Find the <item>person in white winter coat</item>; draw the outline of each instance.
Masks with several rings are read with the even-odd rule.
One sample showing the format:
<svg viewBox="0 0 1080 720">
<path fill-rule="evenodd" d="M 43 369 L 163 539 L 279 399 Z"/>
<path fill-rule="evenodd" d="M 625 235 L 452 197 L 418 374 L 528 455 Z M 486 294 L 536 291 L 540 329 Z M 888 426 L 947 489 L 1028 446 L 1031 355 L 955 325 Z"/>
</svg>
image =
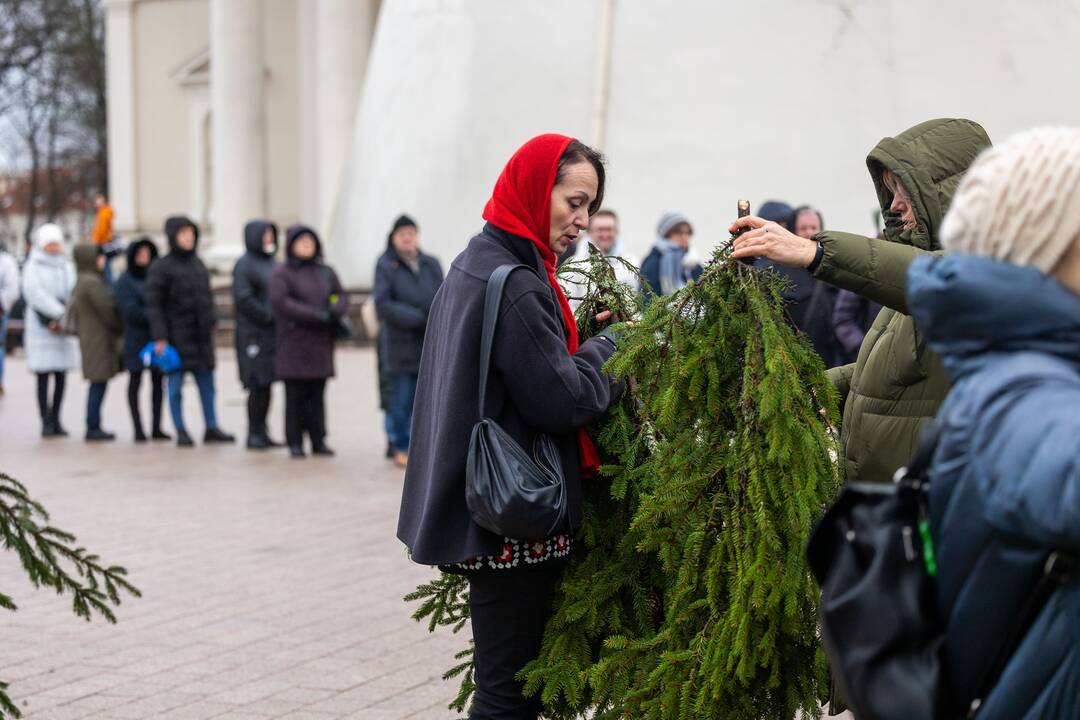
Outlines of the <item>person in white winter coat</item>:
<svg viewBox="0 0 1080 720">
<path fill-rule="evenodd" d="M 0 247 L 0 396 L 4 395 L 4 365 L 9 315 L 20 295 L 18 267 L 14 257 L 2 247 Z"/>
<path fill-rule="evenodd" d="M 636 293 L 641 289 L 638 274 L 616 259 L 620 258 L 634 267 L 639 267 L 639 261 L 637 257 L 626 253 L 619 232 L 618 215 L 610 209 L 600 209 L 591 217 L 586 241 L 579 241 L 570 262 L 585 262 L 588 258 L 590 245 L 594 247 L 605 255 L 613 269 L 617 280 L 626 285 Z M 572 274 L 564 287 L 572 308 L 576 311 L 582 299 L 590 291 L 583 279 Z"/>
<path fill-rule="evenodd" d="M 64 393 L 66 373 L 81 366 L 78 338 L 64 334 L 61 325 L 67 302 L 76 282 L 75 265 L 64 255 L 62 230 L 56 225 L 49 223 L 39 227 L 36 233 L 35 245 L 23 269 L 22 288 L 26 303 L 25 322 L 25 347 L 29 369 L 37 375 L 38 400 L 43 426 L 42 437 L 67 436 L 60 422 L 60 410 Z M 48 382 L 51 375 L 55 381 L 50 403 Z"/>
</svg>

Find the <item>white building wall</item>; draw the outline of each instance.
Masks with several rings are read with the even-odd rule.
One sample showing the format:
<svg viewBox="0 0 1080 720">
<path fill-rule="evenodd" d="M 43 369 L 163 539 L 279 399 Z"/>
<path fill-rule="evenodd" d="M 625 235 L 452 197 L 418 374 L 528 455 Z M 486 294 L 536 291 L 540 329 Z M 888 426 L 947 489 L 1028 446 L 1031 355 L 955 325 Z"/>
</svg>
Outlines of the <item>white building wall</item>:
<svg viewBox="0 0 1080 720">
<path fill-rule="evenodd" d="M 134 24 L 134 67 L 135 85 L 136 219 L 135 223 L 118 211 L 117 228 L 161 232 L 164 218 L 170 214 L 195 212 L 199 204 L 193 194 L 194 183 L 192 177 L 195 170 L 190 139 L 192 121 L 189 113 L 187 91 L 174 79 L 174 72 L 207 47 L 209 34 L 208 6 L 206 0 L 156 0 L 152 2 L 135 2 L 132 8 Z"/>
<path fill-rule="evenodd" d="M 1041 3 L 916 0 L 767 0 L 739 3 L 686 0 L 675 2 L 615 1 L 605 151 L 609 158 L 609 205 L 619 212 L 629 251 L 643 255 L 652 241 L 656 218 L 667 208 L 683 209 L 694 221 L 701 250 L 726 237 L 738 197 L 748 197 L 755 207 L 770 198 L 820 206 L 830 227 L 871 234 L 876 203 L 865 165 L 865 155 L 878 140 L 931 117 L 964 116 L 982 123 L 994 140 L 1035 124 L 1079 122 L 1080 93 L 1069 91 L 1080 78 L 1080 8 L 1074 0 L 1047 0 Z M 367 286 L 390 224 L 399 211 L 412 212 L 420 224 L 423 244 L 448 264 L 482 223 L 481 211 L 501 166 L 519 144 L 538 132 L 558 131 L 588 139 L 595 81 L 595 26 L 603 0 L 529 0 L 508 4 L 499 0 L 386 0 L 382 7 L 334 235 L 332 257 L 349 283 Z"/>
</svg>

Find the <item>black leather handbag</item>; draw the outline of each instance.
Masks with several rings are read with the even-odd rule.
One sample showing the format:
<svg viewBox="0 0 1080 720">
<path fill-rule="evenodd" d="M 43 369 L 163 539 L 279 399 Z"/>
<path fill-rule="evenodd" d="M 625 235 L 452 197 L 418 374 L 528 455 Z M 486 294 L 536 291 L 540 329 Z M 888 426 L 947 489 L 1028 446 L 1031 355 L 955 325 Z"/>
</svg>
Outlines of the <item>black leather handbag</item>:
<svg viewBox="0 0 1080 720">
<path fill-rule="evenodd" d="M 505 285 L 510 273 L 519 268 L 532 269 L 524 265 L 502 265 L 495 270 L 487 284 L 481 340 L 479 387 L 480 420 L 473 428 L 469 445 L 466 472 L 466 502 L 472 518 L 478 525 L 498 535 L 519 540 L 542 540 L 568 528 L 568 505 L 565 480 L 557 447 L 548 435 L 539 433 L 535 436 L 531 454 L 523 448 L 486 413 L 486 390 L 490 367 L 492 345 Z"/>
</svg>

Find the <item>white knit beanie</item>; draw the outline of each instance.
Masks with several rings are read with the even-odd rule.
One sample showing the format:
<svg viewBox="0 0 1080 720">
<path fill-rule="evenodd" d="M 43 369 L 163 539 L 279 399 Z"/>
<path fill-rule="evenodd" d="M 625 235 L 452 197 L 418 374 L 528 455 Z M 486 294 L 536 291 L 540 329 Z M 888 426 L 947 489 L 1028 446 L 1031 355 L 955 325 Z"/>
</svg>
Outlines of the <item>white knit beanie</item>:
<svg viewBox="0 0 1080 720">
<path fill-rule="evenodd" d="M 1018 265 L 1032 266 L 1048 274 L 1070 248 L 1080 232 L 1080 128 L 1055 127 L 1032 129 L 1013 136 L 1003 143 L 986 150 L 977 158 L 961 181 L 942 225 L 940 240 L 947 251 L 988 256 Z"/>
</svg>

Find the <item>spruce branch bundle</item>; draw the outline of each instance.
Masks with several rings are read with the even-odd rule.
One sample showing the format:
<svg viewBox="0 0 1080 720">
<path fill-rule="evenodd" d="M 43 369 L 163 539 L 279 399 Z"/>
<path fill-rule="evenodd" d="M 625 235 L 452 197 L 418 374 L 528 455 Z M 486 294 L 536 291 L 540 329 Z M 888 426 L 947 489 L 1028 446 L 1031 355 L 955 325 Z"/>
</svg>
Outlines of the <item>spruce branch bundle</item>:
<svg viewBox="0 0 1080 720">
<path fill-rule="evenodd" d="M 120 606 L 122 593 L 139 598 L 141 592 L 127 580 L 127 572 L 123 567 L 102 564 L 100 557 L 75 544 L 76 537 L 49 524 L 49 515 L 42 505 L 31 498 L 25 486 L 4 473 L 0 473 L 0 542 L 3 548 L 16 552 L 32 585 L 37 588 L 50 588 L 61 594 L 71 594 L 74 614 L 89 621 L 97 614 L 112 624 L 117 620 L 112 608 Z M 22 716 L 6 693 L 7 684 L 0 682 L 0 720 Z M 18 608 L 10 596 L 0 593 L 0 607 L 14 612 Z"/>
<path fill-rule="evenodd" d="M 527 693 L 541 693 L 547 718 L 738 719 L 816 717 L 828 687 L 816 630 L 817 594 L 802 554 L 813 523 L 839 488 L 836 450 L 837 398 L 815 353 L 783 320 L 780 277 L 730 260 L 728 246 L 718 249 L 699 281 L 668 297 L 654 299 L 638 322 L 628 327 L 608 368 L 632 388 L 595 432 L 605 463 L 601 477 L 585 482 L 583 522 L 546 631 L 540 656 L 523 671 Z M 578 315 L 583 338 L 596 330 L 590 320 L 598 309 L 612 309 L 620 321 L 638 316 L 638 300 L 615 281 L 609 262 L 596 254 L 571 270 L 589 277 Z"/>
</svg>

